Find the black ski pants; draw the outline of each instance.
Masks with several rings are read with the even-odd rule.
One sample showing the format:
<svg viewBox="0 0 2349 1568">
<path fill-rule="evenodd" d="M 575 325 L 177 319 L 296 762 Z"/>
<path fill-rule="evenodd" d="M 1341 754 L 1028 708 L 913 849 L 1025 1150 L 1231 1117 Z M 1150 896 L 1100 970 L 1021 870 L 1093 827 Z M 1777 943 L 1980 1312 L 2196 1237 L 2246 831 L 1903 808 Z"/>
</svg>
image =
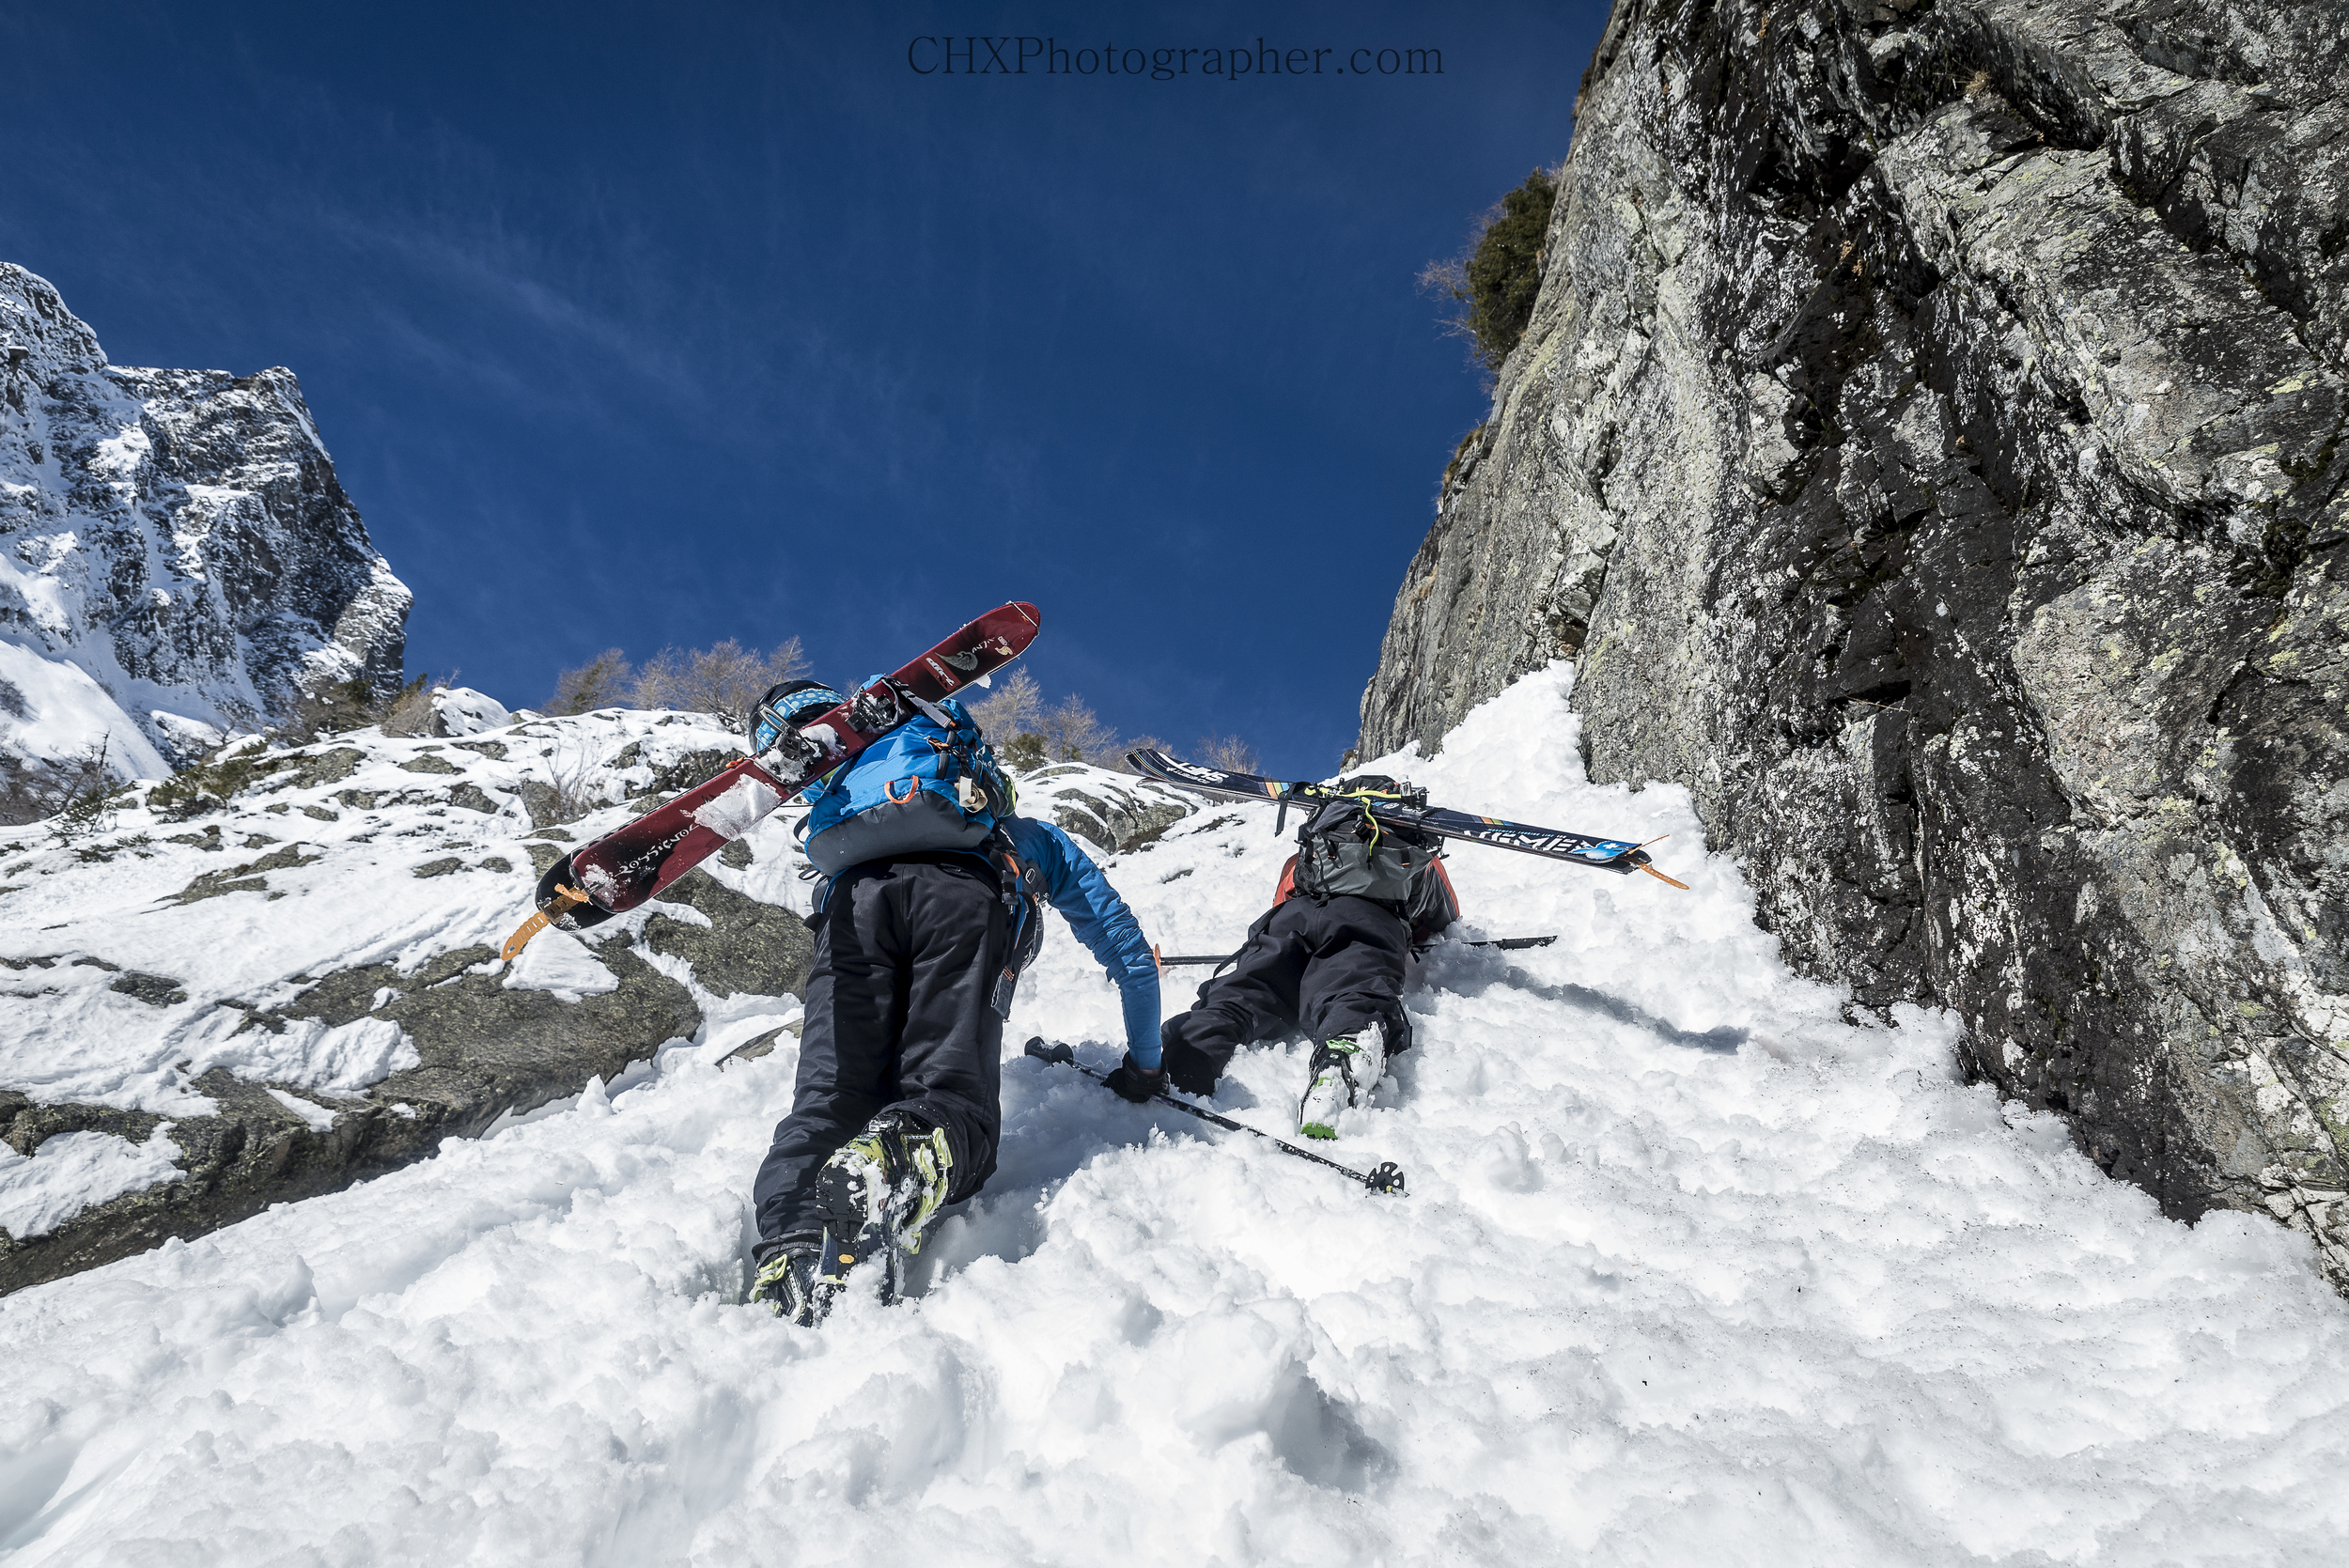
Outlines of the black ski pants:
<svg viewBox="0 0 2349 1568">
<path fill-rule="evenodd" d="M 1232 969 L 1201 986 L 1197 1005 L 1162 1025 L 1163 1064 L 1176 1088 L 1208 1094 L 1239 1046 L 1299 1033 L 1316 1042 L 1354 1032 L 1375 1020 L 1384 1024 L 1390 1055 L 1408 1048 L 1411 1036 L 1401 999 L 1408 953 L 1408 929 L 1402 917 L 1385 905 L 1354 896 L 1334 896 L 1322 903 L 1296 894 L 1270 909 L 1252 925 Z"/>
<path fill-rule="evenodd" d="M 924 855 L 857 864 L 836 877 L 817 927 L 793 1106 L 780 1125 L 754 1183 L 754 1201 L 761 1247 L 819 1231 L 811 1205 L 816 1178 L 827 1158 L 883 1109 L 900 1108 L 929 1127 L 945 1129 L 954 1158 L 949 1202 L 973 1195 L 994 1170 L 1001 1120 L 1000 1083 L 1003 1020 L 992 1006 L 992 986 L 1006 959 L 1007 918 L 992 871 L 968 855 Z"/>
</svg>

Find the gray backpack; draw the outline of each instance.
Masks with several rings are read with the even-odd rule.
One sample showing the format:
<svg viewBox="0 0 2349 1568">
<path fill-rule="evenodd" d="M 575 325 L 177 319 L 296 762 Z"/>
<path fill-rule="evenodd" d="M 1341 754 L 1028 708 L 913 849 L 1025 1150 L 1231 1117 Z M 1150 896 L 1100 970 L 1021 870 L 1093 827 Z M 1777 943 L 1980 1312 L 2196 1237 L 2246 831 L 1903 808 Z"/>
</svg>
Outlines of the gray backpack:
<svg viewBox="0 0 2349 1568">
<path fill-rule="evenodd" d="M 1435 846 L 1419 836 L 1378 824 L 1357 794 L 1322 803 L 1299 830 L 1295 881 L 1297 890 L 1317 899 L 1347 894 L 1399 905 L 1411 898 L 1414 879 L 1436 857 Z M 1343 783 L 1361 787 L 1360 795 L 1398 799 L 1392 781 L 1366 776 Z"/>
</svg>

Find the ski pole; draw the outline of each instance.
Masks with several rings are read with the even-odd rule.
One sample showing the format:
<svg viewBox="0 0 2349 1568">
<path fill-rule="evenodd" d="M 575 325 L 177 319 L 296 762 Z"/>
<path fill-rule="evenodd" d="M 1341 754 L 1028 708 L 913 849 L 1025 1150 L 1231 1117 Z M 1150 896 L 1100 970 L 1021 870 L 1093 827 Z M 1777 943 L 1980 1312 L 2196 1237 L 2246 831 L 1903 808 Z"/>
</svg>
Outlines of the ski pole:
<svg viewBox="0 0 2349 1568">
<path fill-rule="evenodd" d="M 1162 1094 L 1152 1096 L 1152 1101 L 1223 1127 L 1265 1139 L 1284 1153 L 1328 1167 L 1364 1186 L 1371 1192 L 1404 1194 L 1406 1174 L 1392 1162 L 1382 1162 L 1366 1175 L 1260 1130 Z M 1070 1047 L 1063 1043 L 1048 1043 L 1041 1036 L 1030 1038 L 1024 1054 L 1048 1062 L 1070 1066 L 1097 1081 L 1106 1081 L 1106 1075 L 1078 1063 Z"/>
<path fill-rule="evenodd" d="M 1470 941 L 1459 945 L 1504 950 L 1519 950 L 1549 945 L 1557 939 L 1554 935 Z M 1190 965 L 1218 965 L 1234 961 L 1239 956 L 1237 953 L 1228 955 L 1162 956 L 1158 961 L 1163 966 Z"/>
</svg>

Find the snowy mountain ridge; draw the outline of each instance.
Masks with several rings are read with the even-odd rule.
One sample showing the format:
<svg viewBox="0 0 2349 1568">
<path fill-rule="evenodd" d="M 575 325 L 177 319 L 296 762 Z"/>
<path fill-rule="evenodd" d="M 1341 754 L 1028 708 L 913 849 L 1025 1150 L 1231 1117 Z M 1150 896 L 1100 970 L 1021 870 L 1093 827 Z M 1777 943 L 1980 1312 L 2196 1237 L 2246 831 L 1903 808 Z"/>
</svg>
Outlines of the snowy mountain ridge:
<svg viewBox="0 0 2349 1568">
<path fill-rule="evenodd" d="M 2076 1149 L 2062 1122 L 1956 1080 L 1949 1017 L 1903 1007 L 1894 1027 L 1843 1022 L 1842 991 L 1791 973 L 1732 860 L 1706 852 L 1688 791 L 1587 782 L 1564 667 L 1548 668 L 1470 713 L 1437 756 L 1374 760 L 1461 808 L 1645 839 L 1692 892 L 1474 847 L 1450 861 L 1471 935 L 1559 934 L 1555 946 L 1510 955 L 1439 947 L 1408 1000 L 1418 1043 L 1329 1152 L 1406 1168 L 1411 1190 L 1396 1201 L 1019 1054 L 1033 1032 L 1106 1065 L 1121 1034 L 1117 993 L 1055 921 L 1005 1029 L 1002 1165 L 986 1192 L 941 1220 L 905 1304 L 848 1301 L 817 1331 L 743 1307 L 750 1177 L 790 1098 L 798 1048 L 780 997 L 684 1032 L 639 1067 L 374 1181 L 0 1299 L 0 1555 L 8 1561 L 709 1563 L 766 1562 L 1528 1563 L 2329 1563 L 2349 1523 L 2349 1307 L 2320 1280 L 2309 1238 L 2233 1212 L 2180 1224 Z M 1226 951 L 1268 900 L 1290 844 L 1265 805 L 1213 805 L 1103 866 L 1167 952 Z M 1254 1126 L 1286 1131 L 1306 1063 L 1295 1046 L 1243 1050 L 1214 1103 Z M 428 887 L 457 939 L 524 878 L 469 869 Z M 290 902 L 246 891 L 212 907 L 283 918 Z"/>
<path fill-rule="evenodd" d="M 92 329 L 72 315 L 51 284 L 20 267 L 0 262 L 0 749 L 40 763 L 73 759 L 101 742 L 117 775 L 155 777 L 200 754 L 229 733 L 282 718 L 303 692 L 360 677 L 380 689 L 398 682 L 411 595 L 377 551 L 337 477 L 292 372 L 278 367 L 240 378 L 224 372 L 147 369 L 110 365 Z"/>
<path fill-rule="evenodd" d="M 596 1079 L 619 1079 L 670 1041 L 719 1028 L 748 1013 L 791 1015 L 812 949 L 787 809 L 644 908 L 585 934 L 544 933 L 509 967 L 495 949 L 529 909 L 535 879 L 569 844 L 590 840 L 740 755 L 737 734 L 708 715 L 611 709 L 567 718 L 514 717 L 479 692 L 441 692 L 438 740 L 356 730 L 294 748 L 246 740 L 200 769 L 128 792 L 106 823 L 66 840 L 50 824 L 0 832 L 0 1293 L 120 1257 L 396 1168 Z M 1165 785 L 1066 763 L 1022 777 L 1023 805 L 1106 854 L 1165 829 L 1198 807 Z"/>
</svg>

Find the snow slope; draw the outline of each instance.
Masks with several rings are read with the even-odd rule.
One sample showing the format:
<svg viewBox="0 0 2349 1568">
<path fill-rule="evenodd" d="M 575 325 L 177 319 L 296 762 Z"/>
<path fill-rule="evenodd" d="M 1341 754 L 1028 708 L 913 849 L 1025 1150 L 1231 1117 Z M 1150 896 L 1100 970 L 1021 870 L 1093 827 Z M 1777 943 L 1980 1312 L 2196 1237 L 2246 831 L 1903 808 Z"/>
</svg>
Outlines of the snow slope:
<svg viewBox="0 0 2349 1568">
<path fill-rule="evenodd" d="M 2319 1282 L 2305 1239 L 2236 1215 L 2181 1227 L 2074 1152 L 2061 1127 L 1952 1081 L 1948 1025 L 1912 1014 L 1893 1029 L 1843 1024 L 1835 994 L 1789 975 L 1731 864 L 1707 855 L 1683 794 L 1582 784 L 1562 671 L 1531 676 L 1471 716 L 1438 759 L 1395 764 L 1456 805 L 1621 835 L 1674 834 L 1657 857 L 1695 892 L 1470 848 L 1452 862 L 1470 916 L 1493 934 L 1559 931 L 1557 945 L 1518 954 L 1439 953 L 1413 1001 L 1419 1042 L 1379 1104 L 1345 1126 L 1341 1157 L 1401 1162 L 1412 1190 L 1396 1201 L 1027 1059 L 1006 1063 L 1004 1165 L 988 1192 L 941 1225 L 911 1304 L 850 1303 L 816 1332 L 739 1307 L 750 1173 L 790 1094 L 791 1038 L 759 1060 L 720 1059 L 781 1017 L 739 1017 L 611 1088 L 366 1185 L 0 1301 L 0 1556 L 13 1563 L 1547 1562 L 2332 1562 L 2349 1515 L 2349 1307 Z M 1284 851 L 1261 807 L 1195 816 L 1109 871 L 1168 951 L 1227 946 L 1262 905 Z M 1041 1031 L 1110 1060 L 1114 994 L 1062 932 L 1025 981 L 1005 1047 Z M 1218 1103 L 1261 1126 L 1282 1127 L 1304 1066 L 1295 1049 L 1245 1052 Z"/>
<path fill-rule="evenodd" d="M 706 716 L 614 709 L 487 731 L 468 742 L 386 737 L 371 727 L 279 753 L 250 741 L 244 754 L 289 762 L 223 809 L 180 822 L 151 807 L 152 789 L 132 793 L 103 832 L 70 846 L 46 839 L 39 825 L 0 831 L 0 969 L 10 972 L 0 995 L 12 1041 L 0 1083 L 43 1103 L 74 1102 L 179 1115 L 211 1110 L 196 1081 L 220 1065 L 241 1077 L 351 1095 L 416 1059 L 396 1027 L 372 1019 L 272 1033 L 247 1026 L 249 1013 L 286 1002 L 328 972 L 387 962 L 409 973 L 435 955 L 483 942 L 495 947 L 530 908 L 534 832 L 522 792 L 568 784 L 599 806 L 557 838 L 593 838 L 629 820 L 622 801 L 688 753 L 738 751 L 734 734 Z M 616 983 L 573 936 L 528 948 L 506 983 L 556 991 L 608 990 Z M 166 995 L 133 999 L 115 977 L 122 971 L 162 977 Z M 768 897 L 790 897 L 790 878 L 773 877 Z M 210 884 L 241 890 L 179 902 Z M 598 941 L 645 923 L 613 924 Z M 743 880 L 721 863 L 710 875 Z"/>
</svg>

